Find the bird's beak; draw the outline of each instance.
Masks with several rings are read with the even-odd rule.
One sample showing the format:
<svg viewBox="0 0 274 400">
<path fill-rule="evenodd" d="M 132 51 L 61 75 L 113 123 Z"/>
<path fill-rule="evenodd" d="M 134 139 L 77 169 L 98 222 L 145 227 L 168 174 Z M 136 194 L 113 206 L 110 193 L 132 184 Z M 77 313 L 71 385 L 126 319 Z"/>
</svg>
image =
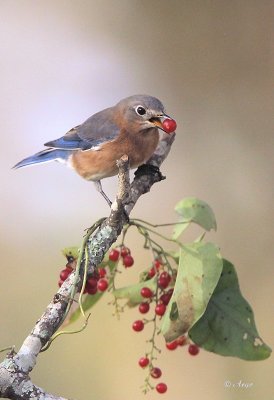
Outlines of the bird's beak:
<svg viewBox="0 0 274 400">
<path fill-rule="evenodd" d="M 175 122 L 171 117 L 166 114 L 162 114 L 158 116 L 150 119 L 150 122 L 156 127 L 162 130 L 167 133 L 171 133 L 166 127 L 164 123 L 164 121 L 170 120 Z"/>
<path fill-rule="evenodd" d="M 162 122 L 167 118 L 171 118 L 165 114 L 162 114 L 156 117 L 151 118 L 150 121 L 154 126 L 164 131 L 164 126 L 163 128 Z"/>
</svg>

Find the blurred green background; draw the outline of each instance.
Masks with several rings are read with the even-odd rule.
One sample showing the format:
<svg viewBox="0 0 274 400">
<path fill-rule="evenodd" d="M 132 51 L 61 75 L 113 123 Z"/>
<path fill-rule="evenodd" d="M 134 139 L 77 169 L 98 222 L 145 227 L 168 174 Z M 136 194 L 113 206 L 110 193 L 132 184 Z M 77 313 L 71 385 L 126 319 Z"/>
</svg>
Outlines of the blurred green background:
<svg viewBox="0 0 274 400">
<path fill-rule="evenodd" d="M 218 231 L 208 237 L 219 244 L 223 255 L 236 264 L 243 294 L 253 307 L 259 332 L 268 345 L 273 346 L 273 130 L 273 2 L 269 0 L 209 1 L 122 1 L 47 1 L 0 1 L 1 152 L 1 307 L 0 348 L 14 344 L 18 348 L 56 291 L 59 270 L 66 264 L 60 251 L 64 246 L 80 244 L 85 228 L 109 212 L 107 207 L 92 185 L 57 163 L 16 171 L 10 169 L 17 161 L 41 149 L 44 142 L 58 137 L 97 111 L 114 104 L 123 97 L 139 93 L 147 93 L 159 97 L 178 124 L 176 142 L 162 169 L 167 178 L 139 201 L 132 215 L 158 224 L 175 220 L 174 206 L 182 197 L 195 196 L 209 202 L 217 215 Z M 127 311 L 118 322 L 113 316 L 109 294 L 93 311 L 88 328 L 82 334 L 63 337 L 54 343 L 48 352 L 41 354 L 32 376 L 34 382 L 51 392 L 75 399 L 115 400 L 129 398 L 133 400 L 144 398 L 140 390 L 145 374 L 136 364 L 147 348 L 148 331 L 137 334 L 130 329 L 138 314 L 136 310 Z M 260 362 L 250 362 L 222 357 L 202 351 L 198 357 L 190 357 L 185 348 L 174 352 L 163 351 L 157 362 L 169 387 L 165 399 L 243 400 L 274 399 L 273 358 Z M 135 267 L 122 277 L 121 284 L 133 282 L 141 270 L 150 264 L 150 258 L 142 248 L 142 242 L 132 233 L 127 241 L 135 258 Z M 250 389 L 225 388 L 223 383 L 227 381 L 253 383 Z M 113 177 L 104 181 L 104 188 L 110 196 L 114 196 L 117 182 Z M 157 399 L 159 395 L 151 392 L 146 399 Z"/>
</svg>

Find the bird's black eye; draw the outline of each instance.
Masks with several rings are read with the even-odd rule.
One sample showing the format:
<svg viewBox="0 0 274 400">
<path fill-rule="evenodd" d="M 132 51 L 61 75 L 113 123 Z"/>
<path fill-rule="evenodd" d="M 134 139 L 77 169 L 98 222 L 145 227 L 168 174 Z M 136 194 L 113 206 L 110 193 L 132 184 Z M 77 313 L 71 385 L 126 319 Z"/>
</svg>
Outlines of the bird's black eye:
<svg viewBox="0 0 274 400">
<path fill-rule="evenodd" d="M 146 112 L 145 108 L 139 105 L 139 106 L 136 107 L 135 110 L 137 114 L 142 116 L 142 115 L 146 114 Z"/>
</svg>

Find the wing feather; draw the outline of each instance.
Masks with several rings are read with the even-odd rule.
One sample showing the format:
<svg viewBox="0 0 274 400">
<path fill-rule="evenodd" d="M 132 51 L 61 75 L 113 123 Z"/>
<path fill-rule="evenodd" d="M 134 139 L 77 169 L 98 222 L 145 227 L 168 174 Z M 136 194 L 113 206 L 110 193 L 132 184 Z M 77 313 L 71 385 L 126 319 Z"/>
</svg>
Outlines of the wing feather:
<svg viewBox="0 0 274 400">
<path fill-rule="evenodd" d="M 98 150 L 103 143 L 114 140 L 118 136 L 120 129 L 113 121 L 114 114 L 113 113 L 113 108 L 109 108 L 95 114 L 86 120 L 84 123 L 73 128 L 63 136 L 55 140 L 45 143 L 46 147 L 71 150 L 83 150 L 94 149 Z"/>
</svg>

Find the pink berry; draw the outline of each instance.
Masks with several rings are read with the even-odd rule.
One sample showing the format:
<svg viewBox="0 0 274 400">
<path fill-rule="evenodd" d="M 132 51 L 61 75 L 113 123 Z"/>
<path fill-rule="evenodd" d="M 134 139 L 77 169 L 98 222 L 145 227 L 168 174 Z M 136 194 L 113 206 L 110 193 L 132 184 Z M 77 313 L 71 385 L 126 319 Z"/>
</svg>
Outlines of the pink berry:
<svg viewBox="0 0 274 400">
<path fill-rule="evenodd" d="M 105 279 L 102 278 L 98 281 L 97 286 L 98 290 L 102 292 L 106 291 L 106 290 L 108 287 L 108 281 Z"/>
<path fill-rule="evenodd" d="M 150 374 L 153 378 L 158 379 L 160 376 L 161 378 L 162 373 L 161 369 L 157 367 L 153 367 L 155 368 L 152 368 Z"/>
<path fill-rule="evenodd" d="M 175 131 L 177 127 L 176 121 L 175 120 L 170 118 L 166 118 L 163 122 L 162 124 L 163 128 L 164 129 L 166 133 L 171 133 Z"/>
<path fill-rule="evenodd" d="M 162 394 L 166 392 L 167 390 L 167 385 L 164 383 L 160 383 L 156 385 L 156 389 L 158 393 Z"/>
<path fill-rule="evenodd" d="M 147 313 L 149 311 L 150 307 L 149 303 L 145 302 L 143 302 L 139 304 L 139 312 L 143 314 Z"/>
<path fill-rule="evenodd" d="M 138 360 L 140 361 L 138 362 L 141 367 L 144 368 L 147 366 L 148 366 L 149 362 L 149 359 L 146 357 L 142 357 Z"/>
<path fill-rule="evenodd" d="M 198 354 L 200 350 L 198 346 L 195 344 L 190 344 L 188 348 L 188 350 L 189 354 L 194 356 Z"/>
<path fill-rule="evenodd" d="M 144 322 L 141 320 L 137 320 L 133 323 L 132 327 L 134 331 L 139 332 L 143 330 L 144 328 Z"/>
<path fill-rule="evenodd" d="M 142 297 L 147 298 L 151 298 L 153 295 L 153 293 L 151 289 L 147 287 L 143 287 L 140 292 Z"/>
</svg>

